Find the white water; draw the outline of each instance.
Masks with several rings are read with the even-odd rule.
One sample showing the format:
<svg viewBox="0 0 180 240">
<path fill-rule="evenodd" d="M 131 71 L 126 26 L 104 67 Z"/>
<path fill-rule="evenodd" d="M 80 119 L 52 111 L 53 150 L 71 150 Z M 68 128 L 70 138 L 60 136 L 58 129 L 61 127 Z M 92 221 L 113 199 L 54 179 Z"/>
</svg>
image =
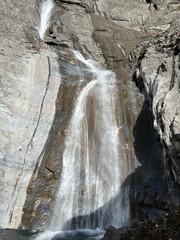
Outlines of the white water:
<svg viewBox="0 0 180 240">
<path fill-rule="evenodd" d="M 51 14 L 51 12 L 54 6 L 53 0 L 42 0 L 42 1 L 39 6 L 40 22 L 38 31 L 39 33 L 39 35 L 42 40 L 44 39 L 44 36 L 46 31 L 49 26 Z"/>
<path fill-rule="evenodd" d="M 103 231 L 99 229 L 94 230 L 86 229 L 84 229 L 82 230 L 64 231 L 59 231 L 55 232 L 51 231 L 47 231 L 43 233 L 36 237 L 34 238 L 37 240 L 49 240 L 53 239 L 53 238 L 58 236 L 58 239 L 65 240 L 74 239 L 94 240 L 98 240 L 102 239 L 103 235 L 104 235 L 104 231 Z M 30 239 L 34 239 L 33 237 Z"/>
<path fill-rule="evenodd" d="M 65 150 L 63 156 L 63 171 L 59 189 L 56 197 L 56 201 L 54 209 L 53 218 L 49 229 L 53 231 L 65 230 L 83 228 L 96 229 L 96 227 L 103 229 L 110 225 L 118 227 L 125 223 L 128 219 L 128 197 L 125 198 L 125 203 L 122 205 L 121 186 L 127 175 L 127 163 L 122 160 L 119 151 L 120 147 L 119 130 L 120 129 L 117 123 L 117 102 L 116 79 L 114 73 L 108 70 L 104 69 L 96 62 L 92 60 L 87 60 L 78 52 L 74 51 L 75 58 L 85 64 L 89 72 L 92 73 L 93 78 L 84 88 L 77 99 L 74 112 L 68 128 L 65 143 Z"/>
</svg>

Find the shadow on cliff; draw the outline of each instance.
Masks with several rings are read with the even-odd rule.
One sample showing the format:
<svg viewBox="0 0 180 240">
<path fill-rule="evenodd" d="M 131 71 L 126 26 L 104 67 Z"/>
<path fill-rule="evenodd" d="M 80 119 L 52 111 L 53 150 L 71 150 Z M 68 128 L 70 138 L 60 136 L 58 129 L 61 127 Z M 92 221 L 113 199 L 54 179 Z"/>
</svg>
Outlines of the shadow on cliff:
<svg viewBox="0 0 180 240">
<path fill-rule="evenodd" d="M 174 207 L 176 189 L 173 185 L 169 184 L 170 178 L 167 173 L 168 171 L 165 167 L 164 163 L 165 159 L 164 149 L 156 132 L 153 125 L 153 117 L 151 105 L 149 99 L 145 99 L 144 103 L 133 130 L 135 154 L 137 159 L 141 165 L 130 175 L 125 180 L 117 196 L 109 201 L 100 208 L 88 215 L 75 217 L 66 222 L 63 226 L 64 230 L 69 230 L 81 228 L 82 229 L 87 227 L 93 229 L 103 226 L 104 230 L 109 226 L 120 227 L 126 225 L 134 219 L 142 220 L 148 217 L 156 217 L 157 214 L 162 213 L 171 209 Z M 126 197 L 129 193 L 130 205 L 128 209 L 129 204 Z M 54 239 L 58 240 L 58 235 L 56 235 Z M 130 213 L 130 219 L 127 217 Z M 173 186 L 170 190 L 169 186 Z"/>
<path fill-rule="evenodd" d="M 126 201 L 126 197 L 128 194 L 128 186 L 124 185 L 116 196 L 106 203 L 101 207 L 95 211 L 90 213 L 90 214 L 78 216 L 71 219 L 64 223 L 63 227 L 61 228 L 65 231 L 67 230 L 82 229 L 99 229 L 106 230 L 107 227 L 111 226 L 118 227 L 126 225 L 129 223 L 129 206 L 127 202 Z"/>
<path fill-rule="evenodd" d="M 99 224 L 105 228 L 111 225 L 118 227 L 128 224 L 128 217 L 129 213 L 126 201 L 126 197 L 129 189 L 130 201 L 130 214 L 132 219 L 138 217 L 143 217 L 146 213 L 148 216 L 147 209 L 150 210 L 150 205 L 155 203 L 155 198 L 158 198 L 160 193 L 165 190 L 166 186 L 164 174 L 163 155 L 163 148 L 154 130 L 153 125 L 153 119 L 151 111 L 151 107 L 147 101 L 145 101 L 140 114 L 135 125 L 133 135 L 134 133 L 134 144 L 136 157 L 141 165 L 124 181 L 123 185 L 119 191 L 119 194 L 101 207 L 88 215 L 83 216 L 75 217 L 71 219 L 63 225 L 64 230 L 70 229 L 83 228 L 87 228 L 87 226 L 92 229 L 94 228 L 100 227 Z M 99 216 L 104 216 L 101 219 L 101 224 L 100 221 Z M 113 209 L 117 209 L 115 213 Z"/>
<path fill-rule="evenodd" d="M 131 220 L 136 218 L 141 219 L 148 217 L 154 217 L 158 214 L 165 211 L 172 209 L 177 203 L 177 189 L 172 179 L 171 172 L 167 165 L 165 158 L 165 150 L 153 125 L 153 115 L 152 111 L 151 100 L 145 99 L 142 109 L 134 127 L 133 133 L 134 137 L 134 146 L 136 157 L 141 165 L 125 180 L 130 183 L 129 190 L 130 204 L 130 208 Z"/>
<path fill-rule="evenodd" d="M 99 225 L 100 221 L 99 216 L 104 216 L 101 225 L 105 228 L 111 225 L 117 227 L 119 227 L 128 224 L 128 216 L 130 212 L 130 220 L 136 219 L 142 219 L 147 217 L 153 217 L 162 212 L 169 210 L 172 206 L 173 203 L 172 196 L 169 192 L 167 181 L 166 170 L 164 164 L 164 149 L 153 126 L 153 116 L 149 100 L 145 100 L 141 111 L 133 130 L 135 154 L 137 159 L 141 165 L 130 175 L 127 178 L 124 182 L 117 196 L 109 201 L 105 205 L 88 215 L 76 217 L 71 219 L 63 225 L 64 230 L 82 228 L 87 228 L 87 226 L 92 229 L 96 229 Z M 128 212 L 127 201 L 126 194 L 129 194 L 130 202 L 130 208 Z M 92 223 L 89 226 L 88 223 Z"/>
</svg>

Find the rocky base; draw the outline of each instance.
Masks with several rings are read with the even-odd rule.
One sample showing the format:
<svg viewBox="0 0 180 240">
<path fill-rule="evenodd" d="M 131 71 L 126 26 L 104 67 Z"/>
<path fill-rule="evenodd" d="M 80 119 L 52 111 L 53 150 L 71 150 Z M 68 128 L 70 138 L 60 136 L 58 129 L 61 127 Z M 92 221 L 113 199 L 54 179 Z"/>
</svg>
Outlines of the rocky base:
<svg viewBox="0 0 180 240">
<path fill-rule="evenodd" d="M 145 218 L 143 221 L 134 221 L 131 225 L 130 227 L 124 227 L 117 229 L 110 227 L 107 230 L 102 240 L 129 240 L 131 239 L 136 240 L 140 240 L 144 239 L 149 240 L 176 240 L 180 239 L 180 208 L 179 206 L 176 210 L 169 212 L 166 213 L 158 216 L 154 219 Z"/>
<path fill-rule="evenodd" d="M 33 234 L 27 231 L 25 231 L 10 229 L 0 229 L 0 240 L 12 240 L 10 239 L 17 240 L 30 240 L 32 235 Z"/>
</svg>

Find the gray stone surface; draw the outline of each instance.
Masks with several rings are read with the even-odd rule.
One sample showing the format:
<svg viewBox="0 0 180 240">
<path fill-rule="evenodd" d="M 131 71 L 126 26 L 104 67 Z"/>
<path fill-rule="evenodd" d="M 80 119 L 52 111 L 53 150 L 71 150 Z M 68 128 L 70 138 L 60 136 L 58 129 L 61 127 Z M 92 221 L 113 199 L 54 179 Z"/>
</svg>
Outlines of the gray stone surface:
<svg viewBox="0 0 180 240">
<path fill-rule="evenodd" d="M 51 20 L 51 27 L 46 31 L 45 43 L 39 40 L 37 30 L 38 24 L 37 5 L 35 0 L 25 0 L 13 1 L 7 0 L 0 3 L 0 131 L 1 135 L 0 148 L 0 160 L 1 164 L 0 177 L 0 207 L 1 227 L 16 228 L 20 226 L 27 229 L 38 229 L 47 224 L 54 197 L 61 173 L 61 162 L 66 129 L 71 115 L 80 76 L 77 69 L 83 66 L 74 59 L 70 50 L 71 48 L 79 50 L 86 57 L 95 59 L 116 73 L 118 81 L 120 116 L 124 129 L 121 134 L 125 137 L 122 149 L 125 159 L 131 164 L 136 157 L 134 151 L 133 129 L 142 104 L 143 99 L 132 80 L 135 65 L 137 84 L 152 104 L 154 127 L 157 131 L 164 146 L 167 161 L 170 165 L 176 180 L 179 184 L 179 108 L 178 104 L 179 94 L 179 36 L 178 38 L 180 1 L 160 0 L 155 1 L 133 0 L 126 1 L 122 0 L 60 0 L 56 0 Z M 88 75 L 84 77 L 88 80 Z"/>
<path fill-rule="evenodd" d="M 179 31 L 170 31 L 151 43 L 144 51 L 144 55 L 142 60 L 140 60 L 139 64 L 136 71 L 136 75 L 138 84 L 141 84 L 143 80 L 144 87 L 143 92 L 144 90 L 145 97 L 149 99 L 152 104 L 152 107 L 154 119 L 154 127 L 157 131 L 164 146 L 166 152 L 165 163 L 166 166 L 171 166 L 175 181 L 180 184 L 180 145 L 179 138 L 180 134 L 179 121 L 180 117 L 179 110 L 180 94 L 179 90 L 180 82 L 180 69 L 179 71 L 180 57 L 179 50 L 180 36 Z"/>
<path fill-rule="evenodd" d="M 18 228 L 21 222 L 22 211 L 26 196 L 26 191 L 39 156 L 47 139 L 55 114 L 55 103 L 61 78 L 58 69 L 57 57 L 56 53 L 48 50 L 48 48 L 40 49 L 36 42 L 36 38 L 34 29 L 37 25 L 37 18 L 35 8 L 35 1 L 2 1 L 0 4 L 0 40 L 1 44 L 0 71 L 0 132 L 1 136 L 0 147 L 0 162 L 1 166 L 0 173 L 0 227 Z"/>
</svg>

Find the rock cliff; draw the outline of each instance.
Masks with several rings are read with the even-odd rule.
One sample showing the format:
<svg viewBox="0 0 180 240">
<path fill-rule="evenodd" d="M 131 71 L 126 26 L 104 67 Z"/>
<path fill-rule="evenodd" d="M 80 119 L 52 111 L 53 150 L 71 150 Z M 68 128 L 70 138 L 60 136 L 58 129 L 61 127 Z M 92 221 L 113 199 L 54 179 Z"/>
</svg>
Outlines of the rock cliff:
<svg viewBox="0 0 180 240">
<path fill-rule="evenodd" d="M 110 1 L 106 0 L 56 0 L 51 19 L 51 24 L 47 31 L 44 43 L 39 39 L 37 31 L 39 21 L 37 8 L 41 1 L 29 0 L 12 1 L 7 0 L 0 3 L 0 36 L 1 42 L 0 57 L 0 95 L 0 130 L 1 134 L 0 149 L 1 168 L 0 173 L 0 205 L 1 227 L 33 229 L 41 229 L 47 224 L 52 206 L 56 190 L 60 180 L 62 163 L 62 156 L 66 131 L 72 113 L 74 101 L 78 92 L 84 85 L 80 83 L 83 66 L 73 56 L 71 49 L 75 49 L 81 52 L 85 57 L 94 59 L 115 72 L 118 81 L 117 86 L 119 98 L 119 117 L 122 128 L 120 133 L 123 137 L 122 148 L 122 155 L 128 166 L 132 165 L 137 159 L 141 164 L 132 177 L 131 185 L 132 199 L 139 205 L 145 206 L 144 196 L 148 185 L 151 190 L 146 206 L 150 201 L 152 188 L 156 188 L 153 194 L 157 200 L 156 192 L 162 187 L 162 195 L 159 199 L 166 206 L 178 202 L 176 183 L 180 185 L 179 140 L 180 136 L 179 117 L 179 24 L 180 1 L 160 0 L 131 0 L 127 1 L 121 0 Z M 89 75 L 84 71 L 83 78 L 88 81 Z M 172 201 L 166 202 L 167 196 L 171 196 Z M 146 175 L 151 170 L 152 174 Z M 159 203 L 155 207 L 159 209 Z M 136 211 L 133 207 L 132 212 Z"/>
<path fill-rule="evenodd" d="M 0 3 L 1 27 L 0 35 L 1 41 L 1 53 L 0 65 L 1 69 L 0 78 L 1 97 L 0 104 L 0 119 L 1 123 L 0 130 L 1 134 L 0 149 L 0 160 L 1 164 L 0 177 L 0 181 L 1 191 L 0 195 L 1 207 L 0 213 L 1 217 L 1 227 L 9 227 L 16 228 L 21 224 L 22 209 L 25 201 L 26 191 L 38 158 L 48 137 L 49 132 L 51 128 L 55 113 L 55 103 L 61 79 L 58 70 L 57 56 L 55 52 L 44 49 L 40 53 L 37 46 L 35 47 L 36 35 L 33 36 L 37 18 L 36 14 L 34 1 L 8 1 Z"/>
</svg>

